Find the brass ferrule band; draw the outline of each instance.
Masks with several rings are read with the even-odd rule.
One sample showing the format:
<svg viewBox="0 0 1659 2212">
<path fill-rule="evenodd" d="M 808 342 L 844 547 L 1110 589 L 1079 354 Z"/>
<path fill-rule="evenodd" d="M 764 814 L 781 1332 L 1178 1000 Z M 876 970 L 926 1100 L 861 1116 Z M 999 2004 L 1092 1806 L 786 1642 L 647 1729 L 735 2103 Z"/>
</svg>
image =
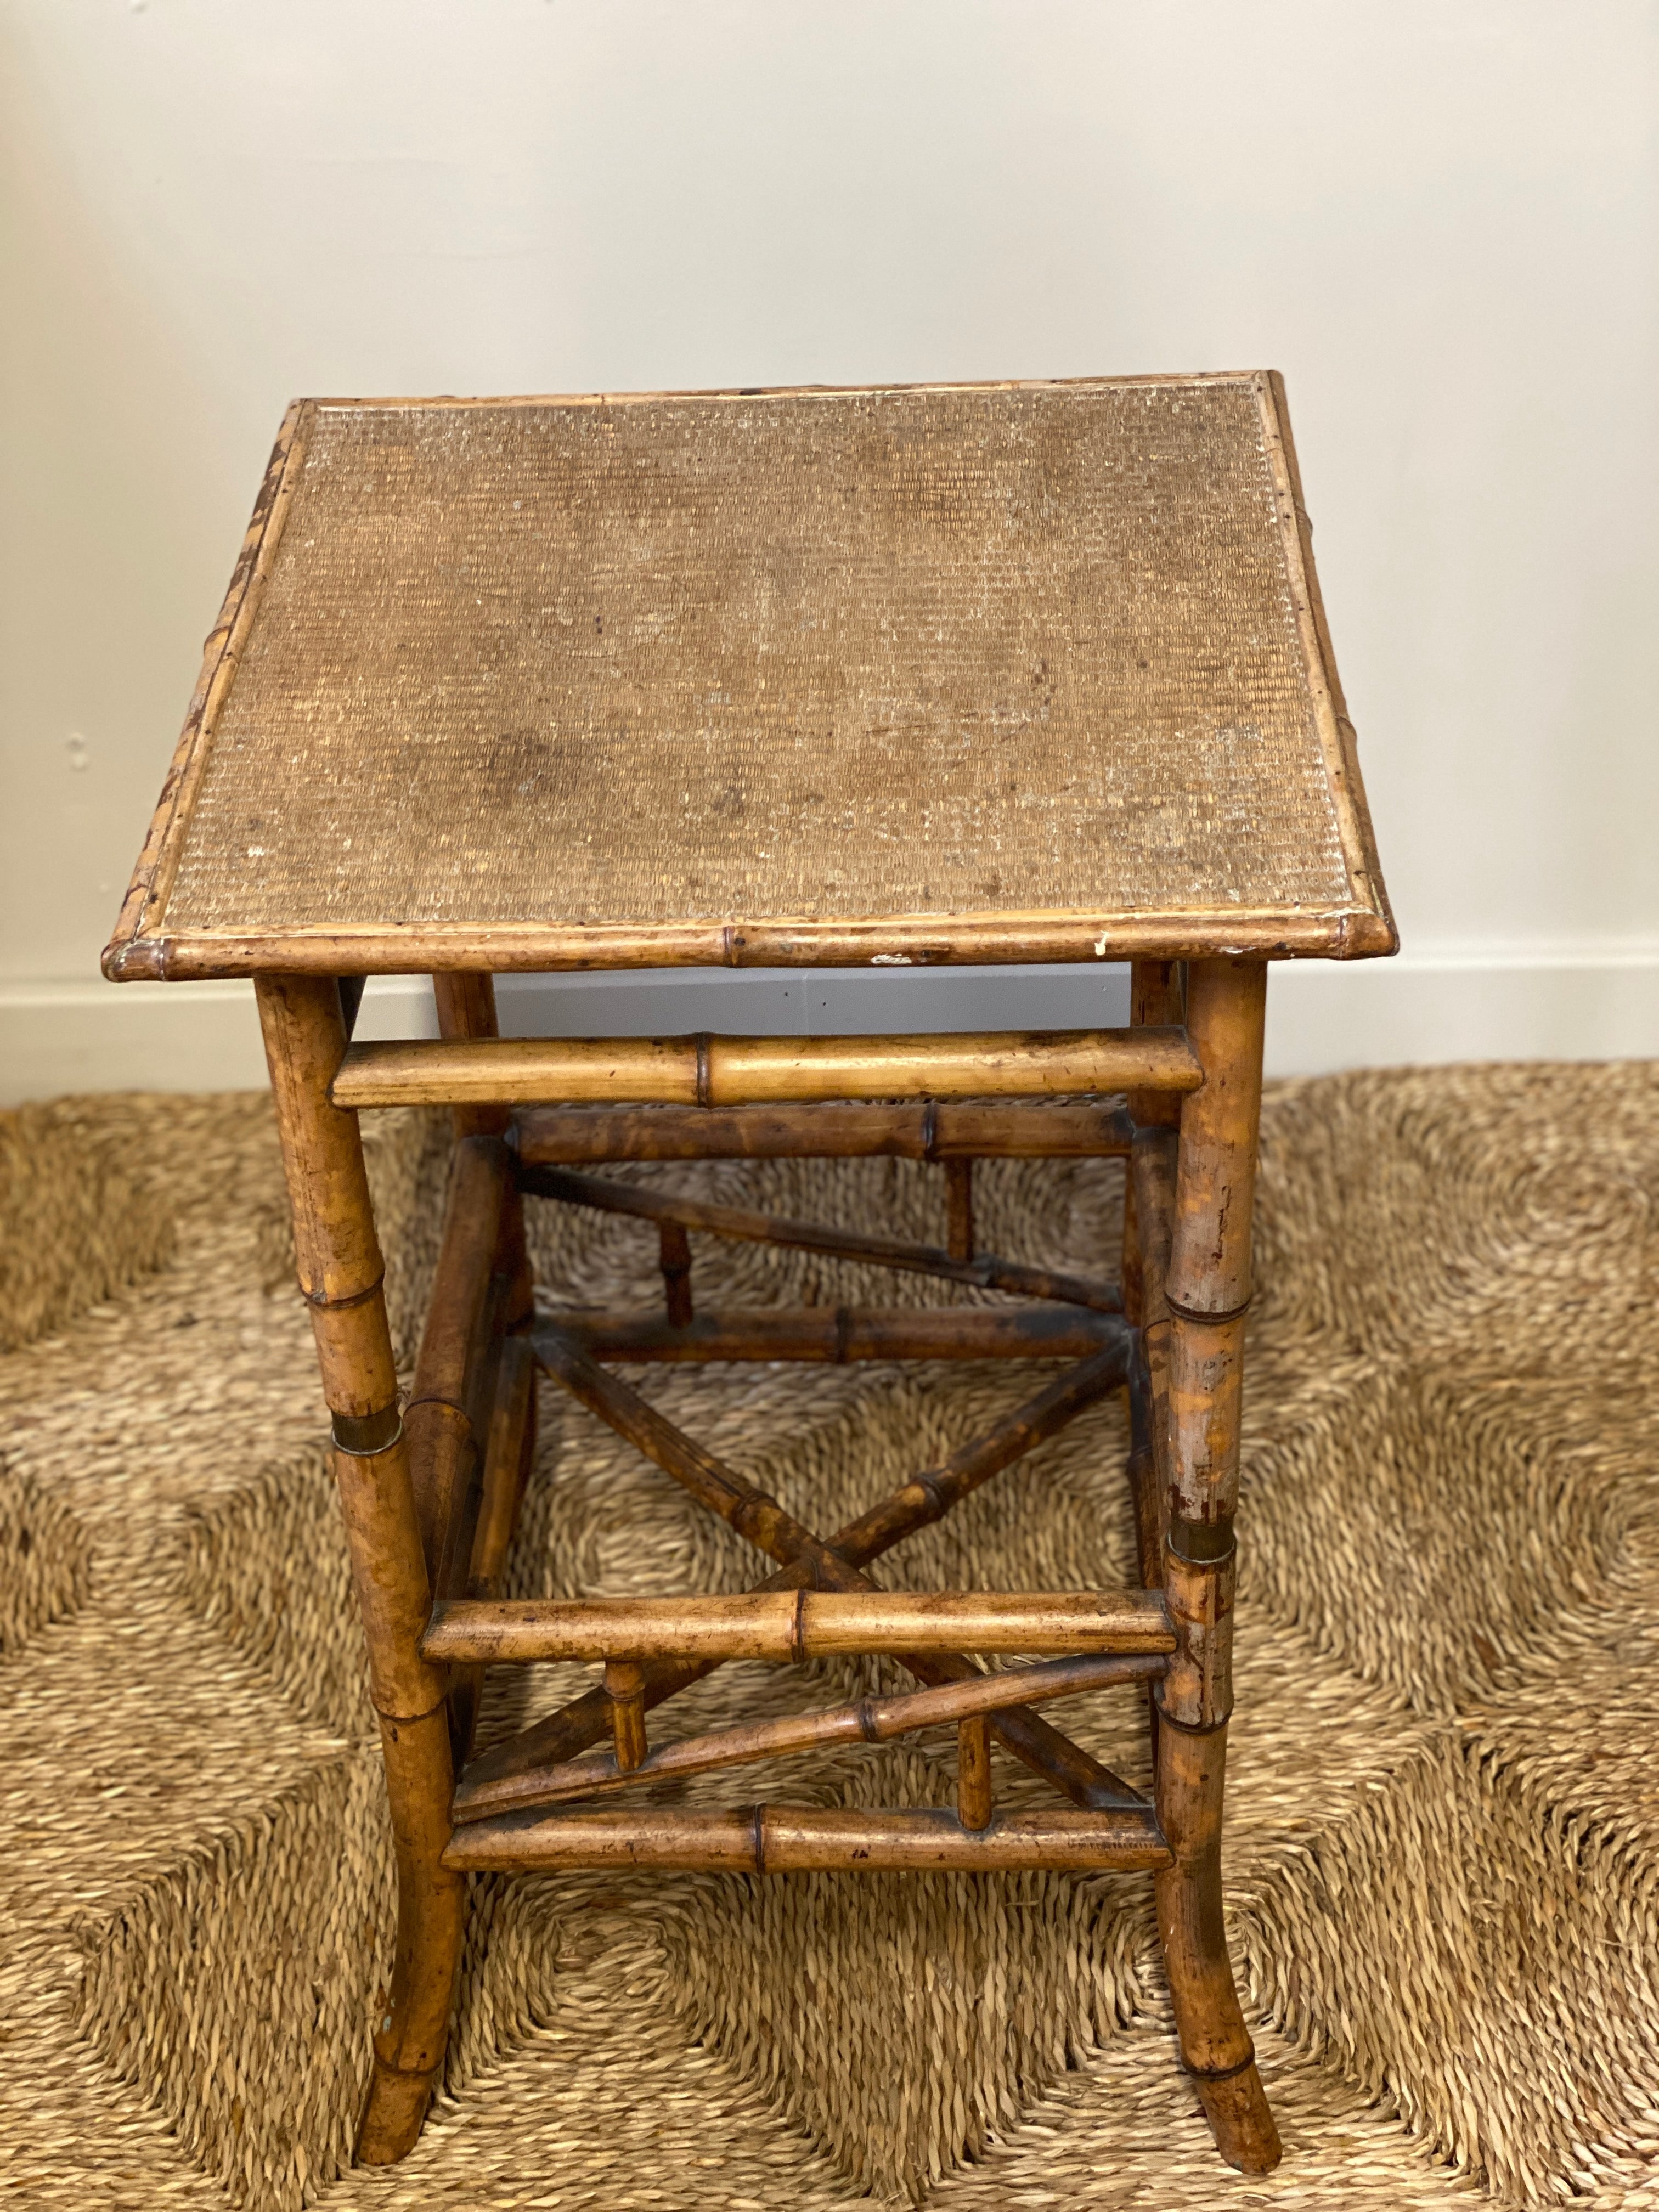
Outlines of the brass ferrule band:
<svg viewBox="0 0 1659 2212">
<path fill-rule="evenodd" d="M 1227 1561 L 1236 1551 L 1235 1527 L 1231 1514 L 1209 1522 L 1177 1515 L 1171 1516 L 1167 1535 L 1168 1550 L 1184 1565 L 1200 1567 L 1218 1565 Z"/>
<path fill-rule="evenodd" d="M 404 1428 L 400 1411 L 395 1401 L 389 1406 L 362 1416 L 335 1413 L 331 1419 L 331 1431 L 335 1447 L 353 1458 L 364 1459 L 377 1456 L 393 1448 L 403 1438 Z"/>
</svg>

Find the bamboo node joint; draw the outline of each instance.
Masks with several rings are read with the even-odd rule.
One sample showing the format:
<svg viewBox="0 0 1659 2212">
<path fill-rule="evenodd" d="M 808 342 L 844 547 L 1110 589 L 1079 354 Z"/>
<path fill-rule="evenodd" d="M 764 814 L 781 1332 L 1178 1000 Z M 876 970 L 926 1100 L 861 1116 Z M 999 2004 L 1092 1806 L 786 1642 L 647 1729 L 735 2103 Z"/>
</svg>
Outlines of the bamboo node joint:
<svg viewBox="0 0 1659 2212">
<path fill-rule="evenodd" d="M 1191 2066 L 1182 2058 L 1183 2069 L 1195 2081 L 1214 2084 L 1234 2079 L 1255 2065 L 1255 2055 L 1253 2045 L 1248 2056 L 1232 2066 L 1215 2070 L 1202 2069 Z"/>
<path fill-rule="evenodd" d="M 1251 1302 L 1249 1296 L 1233 1307 L 1211 1311 L 1196 1310 L 1183 1304 L 1170 1294 L 1166 1285 L 1164 1292 L 1164 1303 L 1170 1315 L 1174 1319 L 1200 1326 L 1218 1326 L 1238 1320 L 1247 1313 Z"/>
<path fill-rule="evenodd" d="M 370 1302 L 380 1290 L 384 1280 L 384 1267 L 371 1282 L 359 1291 L 337 1297 L 331 1297 L 322 1292 L 306 1291 L 302 1293 L 307 1306 L 331 1312 L 346 1311 Z"/>
<path fill-rule="evenodd" d="M 1190 1722 L 1178 1718 L 1168 1710 L 1162 1694 L 1163 1683 L 1161 1677 L 1152 1693 L 1157 1707 L 1159 1727 L 1168 1726 L 1188 1736 L 1199 1737 L 1212 1735 L 1226 1730 L 1231 1719 L 1231 1711 L 1218 1717 L 1208 1722 Z"/>
</svg>

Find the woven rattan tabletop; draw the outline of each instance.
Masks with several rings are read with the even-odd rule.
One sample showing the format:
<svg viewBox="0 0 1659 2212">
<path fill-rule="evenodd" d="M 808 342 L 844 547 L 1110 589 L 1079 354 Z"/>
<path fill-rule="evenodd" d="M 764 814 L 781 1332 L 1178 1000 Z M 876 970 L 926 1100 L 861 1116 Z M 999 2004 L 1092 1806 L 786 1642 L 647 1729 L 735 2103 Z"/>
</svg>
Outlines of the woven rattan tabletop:
<svg viewBox="0 0 1659 2212">
<path fill-rule="evenodd" d="M 1240 951 L 1344 957 L 1391 951 L 1395 941 L 1314 576 L 1279 380 L 1242 374 L 1029 384 L 486 401 L 300 402 L 285 422 L 106 969 L 115 977 L 668 964 L 1113 958 Z"/>
</svg>

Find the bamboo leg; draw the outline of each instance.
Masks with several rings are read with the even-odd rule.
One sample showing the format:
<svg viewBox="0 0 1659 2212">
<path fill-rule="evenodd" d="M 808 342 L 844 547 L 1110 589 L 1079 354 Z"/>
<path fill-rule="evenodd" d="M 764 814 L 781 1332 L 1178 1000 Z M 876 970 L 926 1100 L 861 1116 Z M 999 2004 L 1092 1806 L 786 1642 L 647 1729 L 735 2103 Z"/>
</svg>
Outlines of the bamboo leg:
<svg viewBox="0 0 1659 2212">
<path fill-rule="evenodd" d="M 975 1254 L 973 1182 L 973 1158 L 968 1157 L 948 1158 L 945 1163 L 947 1197 L 947 1249 L 951 1259 L 959 1262 L 971 1262 Z"/>
<path fill-rule="evenodd" d="M 1157 1464 L 1164 1398 L 1163 1370 L 1169 1328 L 1164 1294 L 1174 1213 L 1176 1134 L 1181 1103 L 1149 1091 L 1134 1094 L 1127 1103 L 1135 1125 L 1125 1184 L 1123 1273 L 1125 1310 L 1141 1334 L 1130 1389 L 1132 1433 L 1127 1472 L 1135 1510 L 1141 1577 L 1149 1588 L 1163 1581 L 1165 1470 Z M 1178 1024 L 1184 1017 L 1183 969 L 1175 962 L 1136 961 L 1131 969 L 1131 1021 L 1135 1026 Z"/>
<path fill-rule="evenodd" d="M 971 1182 L 964 1204 L 957 1188 L 951 1202 L 951 1250 L 720 1206 L 645 1188 L 631 1182 L 580 1175 L 565 1169 L 524 1167 L 518 1173 L 520 1190 L 608 1212 L 623 1212 L 727 1237 L 822 1253 L 1043 1299 L 1067 1301 L 1098 1311 L 1120 1313 L 1122 1298 L 1116 1286 L 955 1247 L 959 1240 L 972 1245 Z M 971 1169 L 971 1160 L 946 1161 L 947 1171 Z"/>
<path fill-rule="evenodd" d="M 1165 1295 L 1176 1204 L 1178 1139 L 1175 1129 L 1155 1126 L 1136 1131 L 1128 1186 L 1134 1194 L 1139 1249 L 1141 1322 L 1130 1373 L 1131 1442 L 1128 1470 L 1136 1516 L 1139 1553 L 1143 1582 L 1150 1588 L 1163 1583 L 1170 1476 L 1168 1440 L 1168 1374 L 1170 1322 Z"/>
<path fill-rule="evenodd" d="M 604 1685 L 611 1706 L 614 1749 L 618 1772 L 628 1773 L 641 1765 L 648 1753 L 645 1714 L 643 1668 L 637 1663 L 610 1660 L 605 1667 Z"/>
<path fill-rule="evenodd" d="M 428 1339 L 443 1329 L 445 1280 L 442 1261 L 423 1340 L 410 1415 L 416 1499 L 435 1589 L 441 1595 L 467 1583 L 476 1534 L 469 1497 L 446 1493 L 446 1484 L 472 1489 L 486 1459 L 489 1431 L 494 1418 L 497 1375 L 507 1333 L 530 1320 L 534 1310 L 533 1279 L 527 1255 L 522 1197 L 511 1176 L 501 1174 L 507 1155 L 501 1143 L 511 1122 L 509 1109 L 486 1103 L 458 1105 L 452 1111 L 456 1142 L 449 1200 L 493 1213 L 497 1226 L 489 1255 L 472 1254 L 474 1269 L 487 1263 L 489 1271 L 470 1342 L 447 1346 L 451 1357 L 428 1373 Z M 493 1038 L 500 1035 L 493 976 L 486 972 L 434 973 L 433 981 L 441 1034 L 446 1039 Z M 459 1770 L 467 1756 L 482 1694 L 482 1675 L 474 1669 L 452 1678 L 449 1704 L 453 1760 Z M 505 1560 L 523 1494 L 524 1480 L 498 1487 L 495 1502 L 509 1508 L 506 1528 L 494 1531 L 495 1572 Z M 536 1406 L 532 1379 L 518 1442 L 525 1473 L 534 1457 Z M 433 1549 L 435 1522 L 445 1555 Z M 446 1219 L 445 1251 L 452 1240 Z"/>
<path fill-rule="evenodd" d="M 527 1482 L 534 1443 L 535 1362 L 527 1339 L 517 1335 L 504 1340 L 495 1376 L 495 1395 L 485 1428 L 483 1478 L 466 1581 L 467 1595 L 476 1599 L 498 1596 L 501 1576 Z M 471 1745 L 483 1687 L 483 1668 L 474 1668 L 452 1674 L 450 1694 L 452 1754 L 459 1771 Z"/>
<path fill-rule="evenodd" d="M 1164 961 L 1139 960 L 1131 963 L 1131 1026 L 1161 1026 L 1179 1024 L 1184 1018 L 1181 964 Z M 1126 1312 L 1137 1326 L 1145 1325 L 1142 1310 L 1142 1260 L 1137 1196 L 1132 1175 L 1126 1175 L 1122 1279 Z M 1178 1126 L 1181 1101 L 1154 1091 L 1130 1093 L 1127 1102 L 1131 1123 L 1137 1129 Z"/>
<path fill-rule="evenodd" d="M 688 1327 L 695 1317 L 690 1285 L 691 1255 L 686 1229 L 678 1223 L 664 1221 L 659 1229 L 660 1271 L 664 1279 L 666 1316 L 670 1327 L 678 1328 Z"/>
<path fill-rule="evenodd" d="M 504 1210 L 513 1196 L 505 1146 L 498 1138 L 472 1134 L 459 1140 L 452 1158 L 443 1236 L 404 1420 L 410 1435 L 412 1484 L 428 1573 L 435 1594 L 448 1596 L 465 1585 L 470 1553 L 469 1508 L 484 1452 L 499 1354 L 503 1278 L 496 1269 Z"/>
<path fill-rule="evenodd" d="M 258 992 L 293 1216 L 300 1285 L 311 1313 L 335 1443 L 335 1464 L 356 1585 L 368 1640 L 372 1694 L 380 1720 L 398 1876 L 398 1924 L 391 1991 L 375 2026 L 374 2071 L 359 2130 L 356 2155 L 367 2164 L 390 2163 L 404 2155 L 417 2137 L 443 2055 L 462 1936 L 463 1883 L 440 1859 L 448 1838 L 453 1776 L 443 1675 L 418 1655 L 429 1598 L 381 1285 L 382 1273 L 356 1115 L 331 1107 L 325 1091 L 345 1047 L 340 996 L 331 978 L 258 977 Z"/>
<path fill-rule="evenodd" d="M 963 1828 L 981 1832 L 989 1826 L 994 1810 L 990 1759 L 989 1723 L 983 1713 L 963 1719 L 958 1725 L 957 1771 L 958 1818 Z"/>
<path fill-rule="evenodd" d="M 1123 1195 L 1121 1281 L 1124 1315 L 1138 1328 L 1142 1324 L 1143 1293 L 1141 1252 L 1133 1176 L 1126 1165 Z"/>
<path fill-rule="evenodd" d="M 496 1037 L 499 1033 L 493 976 L 486 973 L 436 974 L 433 979 L 441 1034 L 446 1039 Z M 533 1282 L 526 1255 L 521 1199 L 513 1191 L 503 1206 L 498 1268 L 512 1279 L 504 1319 L 507 1328 L 516 1327 L 533 1310 Z M 491 1104 L 462 1104 L 453 1109 L 457 1138 L 475 1134 L 504 1136 L 513 1118 L 507 1107 Z"/>
<path fill-rule="evenodd" d="M 481 1500 L 468 1577 L 470 1596 L 495 1596 L 528 1477 L 533 1443 L 536 1367 L 532 1349 L 526 1337 L 518 1336 L 506 1340 L 486 1439 Z"/>
<path fill-rule="evenodd" d="M 1164 1585 L 1178 1646 L 1154 1699 L 1157 1812 L 1175 1860 L 1157 1876 L 1158 1916 L 1182 2050 L 1224 2158 L 1245 2172 L 1264 2172 L 1278 2164 L 1281 2151 L 1234 1985 L 1224 1931 L 1220 1850 L 1227 1723 L 1231 1706 L 1231 1619 L 1244 1308 L 1250 1294 L 1250 1245 L 1266 981 L 1262 963 L 1217 958 L 1191 964 L 1188 978 L 1188 1030 L 1205 1069 L 1205 1083 L 1182 1110 L 1174 1229 L 1164 1297 L 1169 1319 L 1167 1434 L 1170 1479 Z"/>
</svg>

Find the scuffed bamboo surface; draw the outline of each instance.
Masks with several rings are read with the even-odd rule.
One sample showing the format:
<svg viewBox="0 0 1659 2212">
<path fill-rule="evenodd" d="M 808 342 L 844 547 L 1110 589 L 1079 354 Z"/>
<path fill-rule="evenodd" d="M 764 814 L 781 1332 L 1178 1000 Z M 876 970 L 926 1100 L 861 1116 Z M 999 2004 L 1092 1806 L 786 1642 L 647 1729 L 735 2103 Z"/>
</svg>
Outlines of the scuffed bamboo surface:
<svg viewBox="0 0 1659 2212">
<path fill-rule="evenodd" d="M 1222 2171 L 1175 2057 L 1146 1905 L 1146 1878 L 580 1875 L 479 1885 L 445 2096 L 405 2168 L 342 2176 L 389 1911 L 381 1797 L 305 1316 L 291 1293 L 275 1154 L 263 1101 L 111 1100 L 64 1109 L 176 1219 L 175 1258 L 0 1361 L 0 1592 L 21 1559 L 46 1564 L 0 1668 L 8 1723 L 0 2168 L 19 2205 L 107 2204 L 126 2212 L 501 2212 L 545 2198 L 560 2212 L 731 2212 L 925 2200 L 931 2212 L 1207 2212 L 1249 2198 L 1296 2212 L 1424 2212 L 1456 2202 L 1644 2212 L 1652 2191 L 1658 1802 L 1651 1759 L 1651 1689 L 1659 1653 L 1659 1356 L 1650 1314 L 1659 1255 L 1659 1073 L 1634 1066 L 1427 1071 L 1310 1084 L 1269 1096 L 1264 1128 L 1240 1515 L 1241 1601 L 1227 1830 L 1231 1931 L 1286 2162 L 1267 2183 Z M 651 1371 L 641 1387 L 817 1527 L 839 1526 L 1033 1389 L 1031 1370 Z M 752 1555 L 550 1389 L 547 1425 L 506 1595 L 743 1588 Z M 1103 1405 L 891 1557 L 909 1585 L 1072 1587 L 1133 1577 L 1120 1417 Z M 867 1161 L 665 1168 L 662 1187 L 936 1241 L 945 1230 L 940 1170 Z M 996 1249 L 1085 1270 L 1115 1249 L 1117 1165 L 1032 1164 L 982 1170 L 976 1207 Z M 445 1116 L 368 1129 L 401 1358 L 436 1243 Z M 952 1802 L 957 1745 L 948 1730 L 920 1746 L 848 1747 L 767 1778 L 766 1793 L 847 1806 Z M 615 1304 L 661 1294 L 650 1227 L 531 1206 L 539 1265 L 560 1293 Z M 696 1270 L 723 1302 L 940 1294 L 806 1255 L 704 1247 Z M 908 1686 L 837 1663 L 774 1704 L 759 1674 L 734 1667 L 653 1717 L 653 1737 Z M 1145 1780 L 1138 1697 L 1124 1690 L 1060 1709 L 1099 1756 Z M 1054 1802 L 994 1752 L 999 1806 Z M 484 1741 L 532 1717 L 493 1693 Z M 688 1803 L 754 1794 L 717 1774 Z M 47 1226 L 80 1235 L 70 1194 Z"/>
</svg>

